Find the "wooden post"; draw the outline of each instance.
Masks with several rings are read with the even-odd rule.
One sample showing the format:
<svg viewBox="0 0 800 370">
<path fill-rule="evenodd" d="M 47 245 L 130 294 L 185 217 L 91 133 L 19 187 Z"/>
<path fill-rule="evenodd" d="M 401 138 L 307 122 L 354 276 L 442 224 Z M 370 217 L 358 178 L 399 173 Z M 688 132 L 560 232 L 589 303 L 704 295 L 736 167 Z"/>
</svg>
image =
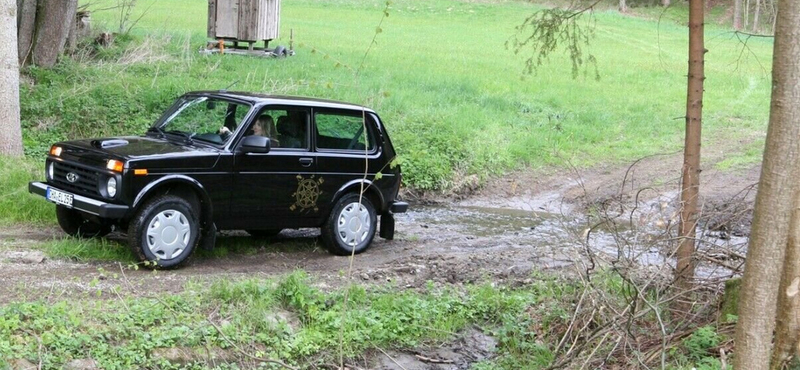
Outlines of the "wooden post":
<svg viewBox="0 0 800 370">
<path fill-rule="evenodd" d="M 208 0 L 208 14 L 207 33 L 207 37 L 212 39 L 216 38 L 216 14 L 217 0 Z"/>
</svg>

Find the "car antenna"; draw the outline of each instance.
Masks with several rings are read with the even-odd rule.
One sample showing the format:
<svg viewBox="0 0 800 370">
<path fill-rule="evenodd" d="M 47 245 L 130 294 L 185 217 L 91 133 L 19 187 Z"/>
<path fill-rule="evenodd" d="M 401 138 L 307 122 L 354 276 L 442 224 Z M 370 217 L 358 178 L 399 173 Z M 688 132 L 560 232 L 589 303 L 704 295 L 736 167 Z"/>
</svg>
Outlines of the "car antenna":
<svg viewBox="0 0 800 370">
<path fill-rule="evenodd" d="M 235 85 L 240 81 L 238 80 L 236 80 L 225 88 L 220 90 L 220 92 L 227 92 L 227 90 Z"/>
</svg>

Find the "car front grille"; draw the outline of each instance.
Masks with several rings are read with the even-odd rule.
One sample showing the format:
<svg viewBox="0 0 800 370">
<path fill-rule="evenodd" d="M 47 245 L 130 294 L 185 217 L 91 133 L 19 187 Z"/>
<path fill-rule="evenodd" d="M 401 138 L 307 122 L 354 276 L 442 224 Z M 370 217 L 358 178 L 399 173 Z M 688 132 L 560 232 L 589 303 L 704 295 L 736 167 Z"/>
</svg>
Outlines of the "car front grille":
<svg viewBox="0 0 800 370">
<path fill-rule="evenodd" d="M 98 174 L 91 170 L 61 162 L 54 162 L 54 173 L 52 182 L 56 185 L 70 191 L 80 194 L 95 197 L 99 196 L 98 185 Z"/>
</svg>

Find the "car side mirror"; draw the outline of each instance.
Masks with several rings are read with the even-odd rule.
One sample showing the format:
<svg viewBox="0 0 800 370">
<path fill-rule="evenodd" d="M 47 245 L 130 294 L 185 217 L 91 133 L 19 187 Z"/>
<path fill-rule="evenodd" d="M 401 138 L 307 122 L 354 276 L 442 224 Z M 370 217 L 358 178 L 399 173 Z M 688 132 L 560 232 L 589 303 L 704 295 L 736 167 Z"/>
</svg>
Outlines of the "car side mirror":
<svg viewBox="0 0 800 370">
<path fill-rule="evenodd" d="M 244 137 L 242 144 L 242 151 L 246 153 L 269 153 L 271 145 L 270 139 L 266 137 L 254 135 Z"/>
</svg>

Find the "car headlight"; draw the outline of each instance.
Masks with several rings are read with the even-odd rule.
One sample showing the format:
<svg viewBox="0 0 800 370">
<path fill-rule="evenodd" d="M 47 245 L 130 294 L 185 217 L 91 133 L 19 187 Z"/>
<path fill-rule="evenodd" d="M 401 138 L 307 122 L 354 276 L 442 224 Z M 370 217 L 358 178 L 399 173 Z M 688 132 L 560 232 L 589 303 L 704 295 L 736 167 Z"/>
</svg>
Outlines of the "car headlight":
<svg viewBox="0 0 800 370">
<path fill-rule="evenodd" d="M 112 177 L 108 179 L 106 186 L 106 190 L 109 197 L 113 197 L 116 195 L 117 189 L 117 180 L 113 177 Z"/>
<path fill-rule="evenodd" d="M 50 162 L 47 168 L 47 175 L 49 180 L 53 180 L 54 178 L 54 163 L 52 162 Z"/>
</svg>

